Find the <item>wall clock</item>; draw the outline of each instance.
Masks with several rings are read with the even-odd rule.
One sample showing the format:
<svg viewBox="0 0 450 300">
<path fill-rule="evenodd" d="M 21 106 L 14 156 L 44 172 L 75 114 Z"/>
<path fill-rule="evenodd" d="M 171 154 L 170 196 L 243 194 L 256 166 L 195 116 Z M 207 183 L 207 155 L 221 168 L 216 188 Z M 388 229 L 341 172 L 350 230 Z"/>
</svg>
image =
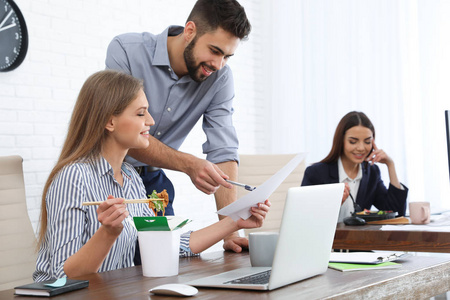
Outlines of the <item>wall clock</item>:
<svg viewBox="0 0 450 300">
<path fill-rule="evenodd" d="M 5 72 L 13 70 L 19 66 L 23 61 L 26 55 L 28 47 L 28 34 L 26 24 L 23 16 L 20 10 L 13 0 L 0 0 L 0 72 Z"/>
</svg>

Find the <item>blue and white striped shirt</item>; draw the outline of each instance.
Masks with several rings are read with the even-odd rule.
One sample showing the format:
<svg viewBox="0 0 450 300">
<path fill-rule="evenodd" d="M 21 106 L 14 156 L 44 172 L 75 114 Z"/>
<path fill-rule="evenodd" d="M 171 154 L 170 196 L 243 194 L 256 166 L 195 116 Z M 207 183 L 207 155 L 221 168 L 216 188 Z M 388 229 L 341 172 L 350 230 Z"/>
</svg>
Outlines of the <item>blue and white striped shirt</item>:
<svg viewBox="0 0 450 300">
<path fill-rule="evenodd" d="M 104 201 L 110 194 L 116 198 L 133 199 L 147 198 L 147 194 L 141 179 L 132 166 L 127 163 L 122 164 L 122 174 L 124 179 L 122 187 L 115 179 L 111 165 L 101 156 L 98 160 L 80 161 L 64 167 L 56 176 L 50 186 L 46 196 L 47 220 L 47 229 L 44 242 L 40 249 L 33 278 L 36 282 L 59 278 L 66 276 L 63 269 L 65 261 L 74 254 L 91 238 L 101 225 L 97 217 L 96 206 L 82 206 L 82 202 Z M 137 232 L 130 218 L 123 220 L 123 229 L 100 267 L 99 272 L 103 272 L 132 266 L 137 237 Z M 153 211 L 145 204 L 127 204 L 127 209 L 131 216 L 154 216 Z M 189 245 L 190 231 L 181 235 L 180 256 L 190 256 L 195 255 L 190 250 Z"/>
</svg>

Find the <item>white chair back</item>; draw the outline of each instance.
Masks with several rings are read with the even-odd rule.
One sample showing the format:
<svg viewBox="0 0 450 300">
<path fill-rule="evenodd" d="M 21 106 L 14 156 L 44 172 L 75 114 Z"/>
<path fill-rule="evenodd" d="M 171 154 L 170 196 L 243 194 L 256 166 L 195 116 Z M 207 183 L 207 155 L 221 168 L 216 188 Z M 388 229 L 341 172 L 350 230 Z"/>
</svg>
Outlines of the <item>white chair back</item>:
<svg viewBox="0 0 450 300">
<path fill-rule="evenodd" d="M 277 154 L 275 155 L 240 155 L 240 161 L 238 177 L 238 182 L 244 183 L 253 186 L 258 186 L 264 182 L 272 176 L 298 154 Z M 297 167 L 282 183 L 269 198 L 269 199 L 272 204 L 270 211 L 265 220 L 264 225 L 260 228 L 244 230 L 246 237 L 250 232 L 261 231 L 278 231 L 280 227 L 286 196 L 288 188 L 300 186 L 306 166 L 305 161 L 302 161 Z M 248 192 L 244 189 L 238 187 L 238 199 Z"/>
<path fill-rule="evenodd" d="M 0 158 L 0 290 L 12 289 L 16 286 L 32 282 L 32 274 L 35 268 L 37 253 L 35 252 L 36 242 L 36 238 L 29 217 L 26 203 L 24 179 L 22 165 L 22 158 L 19 156 L 5 156 Z"/>
</svg>

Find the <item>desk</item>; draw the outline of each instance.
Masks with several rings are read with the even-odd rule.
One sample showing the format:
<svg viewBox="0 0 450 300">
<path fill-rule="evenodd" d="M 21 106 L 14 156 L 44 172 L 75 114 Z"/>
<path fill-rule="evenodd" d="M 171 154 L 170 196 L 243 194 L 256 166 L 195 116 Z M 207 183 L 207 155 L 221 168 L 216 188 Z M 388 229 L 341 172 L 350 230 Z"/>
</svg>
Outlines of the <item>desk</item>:
<svg viewBox="0 0 450 300">
<path fill-rule="evenodd" d="M 344 272 L 328 269 L 325 274 L 318 276 L 268 292 L 256 291 L 199 288 L 199 292 L 194 299 L 213 299 L 223 297 L 223 299 L 259 299 L 375 299 L 392 298 L 392 294 L 399 299 L 423 299 L 444 293 L 450 289 L 450 260 L 439 257 L 421 257 L 415 256 L 402 261 L 402 268 L 390 270 Z M 152 295 L 149 297 L 148 289 L 161 284 L 177 282 L 181 283 L 208 275 L 215 274 L 236 268 L 250 265 L 248 252 L 240 254 L 219 251 L 204 254 L 200 257 L 180 259 L 180 276 L 157 278 L 142 277 L 141 267 L 134 267 L 79 277 L 90 281 L 89 288 L 84 289 L 57 296 L 51 299 L 161 299 L 166 297 Z M 28 297 L 13 297 L 13 289 L 0 292 L 0 299 L 31 299 Z"/>
<path fill-rule="evenodd" d="M 333 247 L 335 249 L 370 250 L 388 250 L 414 252 L 431 252 L 450 253 L 450 232 L 416 231 L 380 231 L 381 225 L 346 226 L 344 223 L 339 223 L 336 230 Z"/>
</svg>

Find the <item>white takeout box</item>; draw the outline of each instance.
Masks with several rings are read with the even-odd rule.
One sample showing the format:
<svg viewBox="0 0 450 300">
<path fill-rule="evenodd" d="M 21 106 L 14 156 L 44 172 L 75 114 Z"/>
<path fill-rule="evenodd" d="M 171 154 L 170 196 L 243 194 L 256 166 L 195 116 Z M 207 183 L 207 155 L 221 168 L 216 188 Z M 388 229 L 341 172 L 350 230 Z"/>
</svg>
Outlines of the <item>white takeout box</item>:
<svg viewBox="0 0 450 300">
<path fill-rule="evenodd" d="M 143 275 L 147 277 L 162 277 L 178 275 L 179 267 L 180 230 L 177 231 L 191 220 L 173 216 L 167 216 L 165 217 L 133 217 L 135 226 L 138 231 L 138 235 L 141 258 Z"/>
</svg>

